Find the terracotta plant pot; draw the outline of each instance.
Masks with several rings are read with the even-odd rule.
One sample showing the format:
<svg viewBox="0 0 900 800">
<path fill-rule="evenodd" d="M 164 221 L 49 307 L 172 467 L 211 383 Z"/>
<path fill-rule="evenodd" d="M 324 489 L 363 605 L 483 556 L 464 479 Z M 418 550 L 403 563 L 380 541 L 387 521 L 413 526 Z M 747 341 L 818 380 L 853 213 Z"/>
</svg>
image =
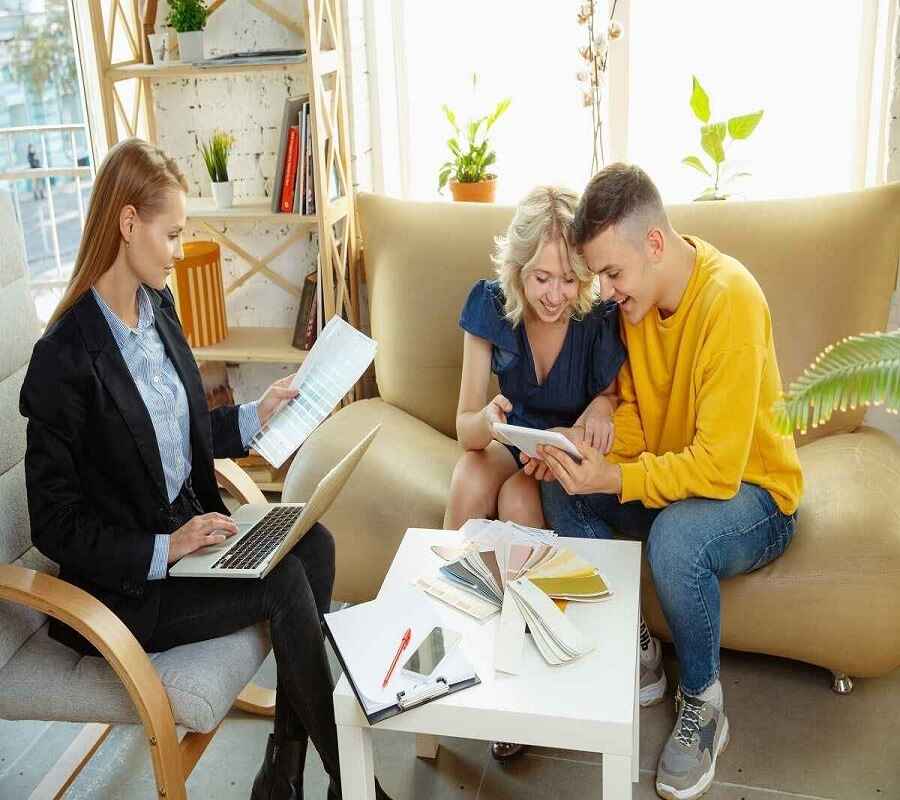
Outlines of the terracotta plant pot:
<svg viewBox="0 0 900 800">
<path fill-rule="evenodd" d="M 480 202 L 489 203 L 494 202 L 496 191 L 496 176 L 476 183 L 463 183 L 452 179 L 449 184 L 455 202 Z"/>
</svg>

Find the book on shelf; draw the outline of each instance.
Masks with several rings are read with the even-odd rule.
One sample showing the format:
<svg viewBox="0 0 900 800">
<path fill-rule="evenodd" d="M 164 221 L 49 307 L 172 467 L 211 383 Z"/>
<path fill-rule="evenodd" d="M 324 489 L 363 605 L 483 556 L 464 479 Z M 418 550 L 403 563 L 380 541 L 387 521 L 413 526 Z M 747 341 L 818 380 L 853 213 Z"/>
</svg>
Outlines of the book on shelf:
<svg viewBox="0 0 900 800">
<path fill-rule="evenodd" d="M 288 143 L 284 170 L 281 203 L 281 211 L 285 213 L 292 213 L 294 204 L 295 178 L 298 170 L 299 148 L 299 126 L 291 126 L 289 130 Z"/>
<path fill-rule="evenodd" d="M 307 116 L 308 114 L 309 102 L 305 102 L 298 115 L 299 145 L 299 154 L 294 187 L 294 193 L 292 213 L 305 214 L 304 207 L 305 181 L 307 154 L 309 149 L 308 142 Z"/>
<path fill-rule="evenodd" d="M 309 94 L 296 97 L 288 97 L 285 102 L 280 132 L 279 146 L 276 155 L 276 171 L 272 186 L 271 211 L 277 213 L 282 211 L 282 197 L 287 159 L 290 129 L 295 126 L 304 103 L 309 101 Z"/>
<path fill-rule="evenodd" d="M 316 341 L 318 333 L 318 321 L 319 317 L 318 310 L 318 302 L 313 302 L 310 313 L 308 317 L 305 332 L 303 346 L 303 350 L 310 350 Z"/>
<path fill-rule="evenodd" d="M 292 345 L 300 350 L 308 349 L 305 345 L 308 320 L 314 309 L 317 290 L 317 270 L 313 269 L 304 279 L 292 341 Z"/>
</svg>

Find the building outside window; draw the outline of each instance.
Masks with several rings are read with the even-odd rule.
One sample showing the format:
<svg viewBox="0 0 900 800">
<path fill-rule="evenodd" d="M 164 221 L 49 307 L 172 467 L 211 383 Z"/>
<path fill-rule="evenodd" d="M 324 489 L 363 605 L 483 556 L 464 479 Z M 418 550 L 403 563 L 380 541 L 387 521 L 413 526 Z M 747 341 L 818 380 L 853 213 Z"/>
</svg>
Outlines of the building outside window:
<svg viewBox="0 0 900 800">
<path fill-rule="evenodd" d="M 80 239 L 93 177 L 90 149 L 69 0 L 0 0 L 0 191 L 10 191 L 24 235 L 28 272 L 40 318 L 46 321 L 55 306 L 70 275 Z"/>
</svg>

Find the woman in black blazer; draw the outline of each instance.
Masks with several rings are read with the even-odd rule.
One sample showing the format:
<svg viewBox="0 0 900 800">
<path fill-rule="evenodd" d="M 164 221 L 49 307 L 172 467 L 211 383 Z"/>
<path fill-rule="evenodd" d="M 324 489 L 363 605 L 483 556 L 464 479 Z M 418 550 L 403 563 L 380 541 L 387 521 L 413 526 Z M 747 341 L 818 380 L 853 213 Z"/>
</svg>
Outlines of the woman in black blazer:
<svg viewBox="0 0 900 800">
<path fill-rule="evenodd" d="M 275 727 L 250 796 L 256 800 L 303 798 L 302 778 L 307 742 L 311 738 L 331 779 L 327 798 L 340 798 L 338 750 L 332 698 L 333 687 L 319 620 L 329 608 L 334 577 L 334 542 L 327 529 L 317 524 L 266 578 L 256 582 L 206 578 L 166 578 L 166 567 L 197 548 L 222 542 L 237 530 L 220 498 L 213 471 L 213 458 L 245 455 L 249 441 L 282 401 L 295 395 L 286 378 L 272 385 L 257 404 L 208 410 L 199 371 L 181 329 L 166 281 L 181 250 L 188 184 L 176 164 L 160 150 L 135 138 L 112 147 L 98 172 L 72 279 L 42 338 L 36 343 L 20 396 L 21 413 L 28 418 L 25 468 L 33 543 L 60 566 L 60 577 L 91 593 L 115 612 L 148 651 L 160 651 L 182 644 L 222 636 L 262 620 L 269 621 L 278 674 Z M 60 622 L 52 621 L 50 635 L 82 653 L 95 653 L 89 643 Z"/>
</svg>

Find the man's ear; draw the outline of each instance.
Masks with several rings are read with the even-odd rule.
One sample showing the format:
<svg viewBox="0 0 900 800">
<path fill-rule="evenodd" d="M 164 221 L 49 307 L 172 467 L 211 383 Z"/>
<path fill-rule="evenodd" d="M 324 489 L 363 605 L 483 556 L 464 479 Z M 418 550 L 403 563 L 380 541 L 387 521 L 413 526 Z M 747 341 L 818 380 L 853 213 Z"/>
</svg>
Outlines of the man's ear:
<svg viewBox="0 0 900 800">
<path fill-rule="evenodd" d="M 647 233 L 645 243 L 649 255 L 652 260 L 657 261 L 662 259 L 665 249 L 665 237 L 663 231 L 657 227 L 651 227 Z"/>
</svg>

